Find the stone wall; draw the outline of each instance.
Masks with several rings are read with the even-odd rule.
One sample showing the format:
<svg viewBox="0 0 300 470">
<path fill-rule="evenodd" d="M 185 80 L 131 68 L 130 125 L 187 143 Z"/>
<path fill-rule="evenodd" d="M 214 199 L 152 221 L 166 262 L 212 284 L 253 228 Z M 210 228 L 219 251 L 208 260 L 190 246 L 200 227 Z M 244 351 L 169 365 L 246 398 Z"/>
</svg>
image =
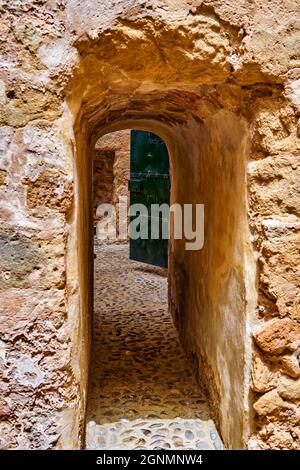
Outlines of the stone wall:
<svg viewBox="0 0 300 470">
<path fill-rule="evenodd" d="M 170 306 L 189 356 L 206 385 L 213 413 L 227 447 L 299 449 L 299 339 L 299 127 L 300 83 L 298 1 L 228 0 L 142 0 L 87 0 L 3 1 L 1 5 L 0 46 L 1 50 L 0 107 L 1 320 L 0 354 L 1 368 L 0 432 L 2 448 L 77 448 L 82 446 L 91 331 L 93 235 L 92 171 L 94 146 L 100 135 L 122 129 L 139 128 L 158 133 L 168 144 L 171 159 L 172 201 L 204 203 L 207 208 L 205 249 L 198 253 L 184 252 L 183 241 L 171 241 Z"/>
<path fill-rule="evenodd" d="M 300 213 L 300 187 L 299 136 L 295 97 L 288 86 L 284 97 L 278 90 L 277 96 L 270 97 L 266 89 L 263 97 L 257 100 L 255 108 L 250 108 L 253 121 L 253 137 L 248 171 L 249 185 L 249 218 L 253 243 L 257 258 L 257 277 L 258 299 L 256 311 L 256 325 L 253 336 L 255 345 L 253 358 L 252 377 L 253 403 L 258 433 L 253 435 L 251 445 L 264 449 L 273 448 L 299 449 L 300 397 L 300 328 L 299 277 L 300 255 L 299 251 L 300 235 L 299 217 Z"/>
<path fill-rule="evenodd" d="M 111 148 L 103 148 L 96 146 L 95 150 L 94 167 L 93 183 L 94 193 L 94 212 L 95 222 L 97 222 L 97 216 L 96 214 L 98 206 L 105 203 L 112 204 L 113 195 L 114 181 L 113 167 L 115 159 L 115 150 Z"/>
<path fill-rule="evenodd" d="M 94 190 L 94 224 L 99 230 L 101 226 L 101 218 L 97 212 L 98 206 L 102 204 L 113 204 L 116 215 L 116 234 L 118 237 L 119 231 L 119 203 L 121 197 L 127 197 L 127 205 L 129 205 L 129 199 L 128 182 L 130 175 L 130 131 L 123 131 L 113 132 L 104 136 L 98 140 L 95 147 L 93 184 Z M 129 239 L 118 239 L 107 237 L 106 242 L 125 242 Z M 107 217 L 103 218 L 102 227 L 107 229 Z M 103 226 L 105 221 L 105 228 Z"/>
</svg>

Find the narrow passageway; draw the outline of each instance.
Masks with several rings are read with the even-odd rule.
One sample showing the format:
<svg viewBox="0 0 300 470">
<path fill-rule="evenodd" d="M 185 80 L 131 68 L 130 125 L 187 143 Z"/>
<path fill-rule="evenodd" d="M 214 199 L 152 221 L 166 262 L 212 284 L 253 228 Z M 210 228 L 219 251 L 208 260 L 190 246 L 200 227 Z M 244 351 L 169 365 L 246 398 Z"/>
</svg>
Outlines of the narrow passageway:
<svg viewBox="0 0 300 470">
<path fill-rule="evenodd" d="M 94 339 L 88 400 L 86 435 L 86 449 L 222 449 L 221 442 L 209 413 L 205 398 L 201 393 L 189 369 L 170 316 L 168 312 L 166 270 L 129 260 L 127 245 L 96 245 L 94 299 Z"/>
</svg>

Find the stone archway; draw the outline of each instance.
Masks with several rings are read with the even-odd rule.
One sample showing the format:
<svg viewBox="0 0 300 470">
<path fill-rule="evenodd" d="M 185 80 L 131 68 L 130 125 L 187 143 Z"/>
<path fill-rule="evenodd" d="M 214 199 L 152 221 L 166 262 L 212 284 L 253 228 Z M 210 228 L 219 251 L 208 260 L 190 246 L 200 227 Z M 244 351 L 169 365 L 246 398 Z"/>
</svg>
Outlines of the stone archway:
<svg viewBox="0 0 300 470">
<path fill-rule="evenodd" d="M 239 88 L 216 91 L 215 86 L 205 85 L 194 87 L 181 83 L 172 86 L 166 92 L 156 83 L 143 84 L 141 80 L 108 83 L 108 76 L 100 94 L 98 60 L 90 62 L 89 54 L 85 52 L 82 67 L 87 67 L 86 75 L 80 76 L 78 84 L 84 91 L 85 97 L 75 125 L 77 144 L 78 224 L 75 230 L 79 237 L 79 253 L 81 280 L 82 324 L 87 323 L 84 331 L 88 331 L 88 311 L 91 307 L 91 296 L 92 276 L 88 253 L 91 253 L 91 196 L 88 189 L 91 185 L 91 175 L 93 148 L 98 137 L 108 132 L 127 128 L 148 129 L 160 135 L 168 145 L 170 155 L 172 184 L 171 202 L 188 203 L 204 203 L 206 214 L 206 239 L 204 248 L 199 252 L 185 252 L 183 240 L 171 240 L 169 292 L 170 308 L 186 350 L 209 394 L 214 417 L 220 429 L 226 444 L 233 447 L 243 447 L 248 430 L 246 374 L 244 363 L 248 339 L 246 333 L 246 296 L 245 265 L 248 261 L 244 248 L 247 238 L 245 166 L 248 134 L 246 120 L 232 111 L 232 105 L 227 108 L 221 93 L 232 93 L 232 99 L 241 100 Z M 86 358 L 84 370 L 88 370 L 88 362 Z"/>
<path fill-rule="evenodd" d="M 59 6 L 32 2 L 30 27 L 24 29 L 20 24 L 28 24 L 28 10 L 21 5 L 7 4 L 2 31 L 4 55 L 1 79 L 1 163 L 0 180 L 2 224 L 1 249 L 1 357 L 6 373 L 2 378 L 1 427 L 4 448 L 79 448 L 83 440 L 88 365 L 92 280 L 90 190 L 92 149 L 98 136 L 111 130 L 140 126 L 161 134 L 170 149 L 173 178 L 173 199 L 182 202 L 198 201 L 206 206 L 206 245 L 197 255 L 184 252 L 181 242 L 172 243 L 170 305 L 185 347 L 207 386 L 213 412 L 226 445 L 232 448 L 299 448 L 299 281 L 298 277 L 299 195 L 297 184 L 299 165 L 298 115 L 299 111 L 298 28 L 293 3 L 286 5 L 274 1 L 251 4 L 213 1 L 169 2 L 158 0 L 156 8 L 149 2 L 139 2 L 67 1 Z"/>
</svg>

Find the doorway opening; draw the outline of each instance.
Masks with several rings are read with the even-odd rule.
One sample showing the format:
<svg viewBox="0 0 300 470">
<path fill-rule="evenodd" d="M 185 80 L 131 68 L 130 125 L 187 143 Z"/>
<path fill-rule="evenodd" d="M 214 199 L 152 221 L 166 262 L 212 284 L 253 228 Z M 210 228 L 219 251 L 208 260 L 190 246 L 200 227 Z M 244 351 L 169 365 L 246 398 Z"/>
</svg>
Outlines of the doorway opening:
<svg viewBox="0 0 300 470">
<path fill-rule="evenodd" d="M 119 226 L 115 227 L 116 217 L 119 221 L 120 199 L 133 203 L 151 198 L 154 194 L 158 203 L 164 203 L 167 196 L 157 190 L 155 185 L 161 174 L 166 178 L 166 168 L 159 175 L 157 166 L 153 162 L 154 156 L 146 145 L 146 170 L 139 165 L 137 173 L 135 157 L 143 159 L 142 148 L 138 147 L 138 155 L 133 155 L 133 150 L 136 146 L 135 134 L 127 130 L 109 133 L 98 140 L 95 147 L 93 184 L 94 202 L 94 310 L 92 351 L 87 402 L 86 429 L 86 449 L 222 449 L 222 444 L 210 415 L 206 396 L 197 383 L 196 378 L 190 368 L 171 317 L 168 305 L 168 270 L 162 253 L 165 246 L 156 240 L 154 247 L 149 240 L 138 241 L 119 237 Z M 113 215 L 104 211 L 110 203 L 115 209 Z M 164 158 L 159 147 L 159 157 Z M 156 135 L 148 133 L 151 139 Z M 155 257 L 157 250 L 161 256 Z"/>
<path fill-rule="evenodd" d="M 79 364 L 78 370 L 81 398 L 77 415 L 82 435 L 84 435 L 92 340 L 93 282 L 94 243 L 92 186 L 94 149 L 98 139 L 113 132 L 125 129 L 147 130 L 160 136 L 168 147 L 171 183 L 169 204 L 205 204 L 204 244 L 202 249 L 194 251 L 186 250 L 187 238 L 177 239 L 170 233 L 168 256 L 168 298 L 169 310 L 190 365 L 207 395 L 212 416 L 226 448 L 244 448 L 249 435 L 249 402 L 250 338 L 247 334 L 248 297 L 254 293 L 252 272 L 247 274 L 249 263 L 247 245 L 249 239 L 246 203 L 246 157 L 248 141 L 247 124 L 244 118 L 212 100 L 211 89 L 207 86 L 193 92 L 177 86 L 173 91 L 160 89 L 156 83 L 145 88 L 118 82 L 99 94 L 99 82 L 95 79 L 81 91 L 85 93 L 74 127 L 76 142 L 75 214 L 70 232 L 68 256 L 70 290 L 78 284 L 78 289 L 72 298 L 81 349 L 74 351 L 74 363 Z M 74 261 L 74 245 L 78 256 Z M 77 86 L 83 86 L 80 78 Z"/>
</svg>

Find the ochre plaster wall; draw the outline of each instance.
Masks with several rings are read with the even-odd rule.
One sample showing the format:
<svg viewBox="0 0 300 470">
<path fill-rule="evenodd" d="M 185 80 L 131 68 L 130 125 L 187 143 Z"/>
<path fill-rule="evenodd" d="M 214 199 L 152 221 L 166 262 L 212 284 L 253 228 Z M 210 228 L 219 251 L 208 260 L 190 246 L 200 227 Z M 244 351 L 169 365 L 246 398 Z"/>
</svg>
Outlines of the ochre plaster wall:
<svg viewBox="0 0 300 470">
<path fill-rule="evenodd" d="M 212 409 L 227 447 L 299 449 L 299 216 L 299 126 L 300 84 L 298 2 L 265 1 L 173 0 L 118 0 L 4 1 L 1 12 L 0 138 L 1 246 L 1 322 L 0 353 L 1 369 L 0 434 L 2 448 L 79 448 L 83 442 L 92 306 L 92 171 L 94 147 L 99 136 L 121 129 L 138 128 L 155 131 L 165 140 L 170 150 L 173 202 L 199 202 L 206 204 L 206 233 L 204 249 L 198 253 L 183 252 L 183 241 L 171 242 L 170 306 L 187 350 L 208 391 Z"/>
</svg>

